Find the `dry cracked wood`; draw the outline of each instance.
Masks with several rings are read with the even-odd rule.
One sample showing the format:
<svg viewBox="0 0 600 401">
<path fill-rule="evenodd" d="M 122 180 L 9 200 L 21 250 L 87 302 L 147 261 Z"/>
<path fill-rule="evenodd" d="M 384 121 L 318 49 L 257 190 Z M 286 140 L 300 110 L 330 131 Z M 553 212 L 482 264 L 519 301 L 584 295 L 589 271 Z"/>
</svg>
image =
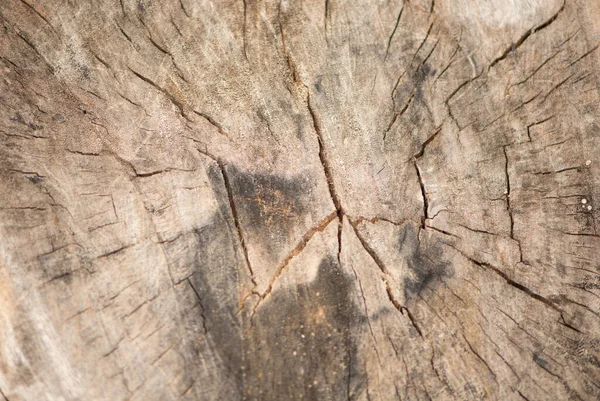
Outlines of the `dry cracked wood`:
<svg viewBox="0 0 600 401">
<path fill-rule="evenodd" d="M 600 32 L 600 2 L 587 0 L 403 0 L 395 1 L 285 0 L 277 1 L 129 0 L 1 0 L 0 15 L 0 399 L 14 400 L 596 400 L 600 398 L 600 234 L 597 230 L 600 202 L 600 145 L 598 71 Z"/>
</svg>

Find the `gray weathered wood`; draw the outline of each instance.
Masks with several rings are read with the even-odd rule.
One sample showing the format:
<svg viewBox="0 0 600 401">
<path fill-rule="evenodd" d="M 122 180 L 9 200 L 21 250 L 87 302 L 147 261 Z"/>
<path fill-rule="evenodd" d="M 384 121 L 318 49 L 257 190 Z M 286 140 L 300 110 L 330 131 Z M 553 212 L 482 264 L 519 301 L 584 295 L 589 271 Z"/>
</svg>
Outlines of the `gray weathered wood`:
<svg viewBox="0 0 600 401">
<path fill-rule="evenodd" d="M 597 68 L 600 37 L 600 2 L 589 0 L 252 1 L 148 0 L 0 0 L 0 397 L 9 400 L 538 400 L 600 400 L 600 235 L 597 230 L 600 192 L 600 118 Z"/>
</svg>

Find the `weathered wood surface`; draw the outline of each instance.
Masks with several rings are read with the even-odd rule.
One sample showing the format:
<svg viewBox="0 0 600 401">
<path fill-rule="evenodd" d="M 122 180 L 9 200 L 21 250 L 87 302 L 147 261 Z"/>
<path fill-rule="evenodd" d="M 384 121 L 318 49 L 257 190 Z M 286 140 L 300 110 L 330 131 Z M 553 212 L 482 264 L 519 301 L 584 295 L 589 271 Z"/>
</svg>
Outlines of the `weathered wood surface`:
<svg viewBox="0 0 600 401">
<path fill-rule="evenodd" d="M 14 400 L 538 400 L 600 400 L 600 236 L 597 230 L 600 193 L 600 142 L 597 50 L 600 39 L 600 1 L 562 0 L 259 1 L 141 0 L 0 0 L 0 399 Z"/>
</svg>

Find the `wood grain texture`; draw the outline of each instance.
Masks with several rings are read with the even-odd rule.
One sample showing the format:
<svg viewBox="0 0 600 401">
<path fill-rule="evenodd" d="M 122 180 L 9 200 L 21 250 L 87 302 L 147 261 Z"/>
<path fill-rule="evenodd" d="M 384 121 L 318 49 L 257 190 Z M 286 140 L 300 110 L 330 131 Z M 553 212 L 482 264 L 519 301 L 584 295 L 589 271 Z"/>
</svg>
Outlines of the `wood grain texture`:
<svg viewBox="0 0 600 401">
<path fill-rule="evenodd" d="M 597 230 L 600 193 L 600 119 L 598 82 L 600 2 L 584 0 L 409 0 L 399 1 L 283 0 L 279 1 L 127 0 L 1 0 L 0 13 L 0 400 L 600 400 L 600 234 Z"/>
</svg>

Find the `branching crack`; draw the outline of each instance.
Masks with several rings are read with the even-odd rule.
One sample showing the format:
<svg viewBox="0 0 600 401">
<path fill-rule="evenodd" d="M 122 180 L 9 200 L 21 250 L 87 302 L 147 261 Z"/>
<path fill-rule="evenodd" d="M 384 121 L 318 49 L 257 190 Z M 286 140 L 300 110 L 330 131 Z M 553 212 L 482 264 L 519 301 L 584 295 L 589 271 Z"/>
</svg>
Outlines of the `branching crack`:
<svg viewBox="0 0 600 401">
<path fill-rule="evenodd" d="M 307 85 L 300 81 L 295 67 L 287 50 L 283 26 L 281 22 L 281 2 L 278 17 L 284 56 L 286 59 L 293 81 L 301 84 L 306 91 L 306 100 L 307 108 L 311 117 L 314 130 L 317 137 L 319 149 L 318 155 L 327 181 L 329 193 L 335 208 L 339 223 L 338 236 L 339 246 L 339 253 L 341 253 L 341 235 L 344 210 L 338 193 L 335 187 L 332 171 L 326 147 L 324 140 L 320 123 L 310 97 L 310 91 Z"/>
<path fill-rule="evenodd" d="M 583 332 L 570 324 L 568 323 L 567 323 L 562 313 L 560 317 L 561 319 L 557 322 L 560 324 L 576 332 L 581 333 Z"/>
</svg>

